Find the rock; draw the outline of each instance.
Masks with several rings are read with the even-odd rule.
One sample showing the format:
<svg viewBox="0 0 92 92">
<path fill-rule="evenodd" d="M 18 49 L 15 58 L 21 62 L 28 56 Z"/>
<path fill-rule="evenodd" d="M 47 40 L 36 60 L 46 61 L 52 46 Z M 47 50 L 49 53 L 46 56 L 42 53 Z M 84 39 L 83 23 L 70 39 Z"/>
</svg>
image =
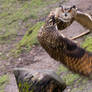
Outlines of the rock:
<svg viewBox="0 0 92 92">
<path fill-rule="evenodd" d="M 31 69 L 30 71 L 30 69 L 20 68 L 16 68 L 15 70 L 14 68 L 14 73 L 17 83 L 19 90 L 19 92 L 63 92 L 63 91 L 66 87 L 66 85 L 63 81 L 55 72 L 48 70 L 35 70 Z"/>
</svg>

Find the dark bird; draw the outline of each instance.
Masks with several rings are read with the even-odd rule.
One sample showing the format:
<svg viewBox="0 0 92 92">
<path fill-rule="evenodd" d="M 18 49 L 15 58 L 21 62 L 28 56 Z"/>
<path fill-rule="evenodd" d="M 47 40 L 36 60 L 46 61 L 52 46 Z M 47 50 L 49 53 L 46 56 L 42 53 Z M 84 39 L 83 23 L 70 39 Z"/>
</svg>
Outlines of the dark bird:
<svg viewBox="0 0 92 92">
<path fill-rule="evenodd" d="M 65 37 L 60 34 L 56 26 L 57 26 L 57 23 L 55 21 L 55 16 L 50 16 L 50 18 L 49 16 L 45 22 L 44 27 L 43 25 L 39 32 L 38 36 L 38 40 L 41 45 L 50 56 L 57 61 L 59 61 L 63 64 L 69 69 L 74 72 L 85 76 L 90 77 L 92 73 L 92 53 L 90 52 L 88 52 L 84 49 L 78 46 L 77 44 Z M 62 28 L 62 25 L 61 26 Z"/>
</svg>

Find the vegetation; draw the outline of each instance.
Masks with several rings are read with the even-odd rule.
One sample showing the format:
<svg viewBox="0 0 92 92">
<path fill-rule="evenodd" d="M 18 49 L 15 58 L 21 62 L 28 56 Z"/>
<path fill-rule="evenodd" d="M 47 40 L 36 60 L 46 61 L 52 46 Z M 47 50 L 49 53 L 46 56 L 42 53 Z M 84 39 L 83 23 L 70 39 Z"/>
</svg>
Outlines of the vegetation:
<svg viewBox="0 0 92 92">
<path fill-rule="evenodd" d="M 10 37 L 10 39 L 8 39 L 9 40 L 11 40 L 16 37 L 16 35 L 16 34 L 20 33 L 18 32 L 24 29 L 22 28 L 28 28 L 26 29 L 30 28 L 30 24 L 31 26 L 35 23 L 33 22 L 29 22 L 32 21 L 33 21 L 40 18 L 42 16 L 46 16 L 50 10 L 51 9 L 49 9 L 46 7 L 57 2 L 58 1 L 60 0 L 44 0 L 46 1 L 42 0 L 1 0 L 0 3 L 1 5 L 0 9 L 1 7 L 0 13 L 0 43 L 2 43 L 1 41 L 4 41 L 5 42 L 3 43 L 7 42 L 7 40 L 7 38 L 5 41 L 3 40 L 2 40 L 4 36 L 4 38 Z M 11 37 L 11 35 L 15 35 L 15 36 L 13 37 Z"/>
<path fill-rule="evenodd" d="M 8 82 L 8 75 L 2 75 L 4 76 L 0 76 L 0 92 L 4 92 L 4 89 L 6 85 Z"/>
<path fill-rule="evenodd" d="M 15 41 L 15 46 L 16 44 L 16 39 L 20 36 L 18 35 L 22 35 L 22 37 L 25 33 L 25 31 L 28 31 L 32 29 L 32 31 L 35 26 L 35 25 L 37 22 L 36 28 L 38 24 L 39 27 L 35 30 L 38 30 L 40 29 L 38 28 L 42 26 L 40 26 L 39 26 L 41 22 L 42 20 L 49 12 L 54 6 L 51 5 L 54 4 L 55 4 L 61 0 L 44 0 L 46 1 L 42 0 L 1 0 L 0 2 L 1 6 L 0 15 L 0 44 L 9 44 Z M 27 51 L 31 48 L 28 47 L 33 47 L 28 45 L 31 45 L 37 42 L 36 37 L 37 33 L 36 31 L 34 33 L 33 31 L 31 36 L 35 36 L 34 35 L 36 36 L 31 39 L 34 39 L 34 41 L 32 40 L 29 44 L 28 41 L 26 39 L 25 41 L 26 37 L 25 35 L 22 40 L 22 42 L 21 40 L 17 46 L 17 51 L 15 51 L 15 55 L 22 52 L 26 49 Z M 30 37 L 29 35 L 27 38 L 28 40 L 28 37 Z M 36 21 L 40 22 L 40 23 L 37 23 L 38 22 Z M 25 45 L 26 43 L 27 45 L 27 46 Z M 50 8 L 47 7 L 49 6 Z M 26 41 L 27 41 L 28 42 L 24 42 Z M 35 40 L 36 42 L 34 42 Z"/>
<path fill-rule="evenodd" d="M 83 44 L 82 43 L 82 47 L 86 49 L 87 51 L 91 51 L 92 53 L 92 37 L 87 37 Z"/>
<path fill-rule="evenodd" d="M 24 51 L 24 50 L 29 51 L 33 45 L 34 45 L 38 44 L 37 37 L 38 32 L 41 27 L 43 24 L 43 22 L 39 22 L 36 24 L 28 30 L 23 38 L 17 45 L 17 49 L 15 51 L 17 54 Z"/>
<path fill-rule="evenodd" d="M 57 71 L 58 71 L 57 74 L 61 75 L 62 73 L 62 76 L 61 76 L 63 80 L 64 80 L 67 85 L 72 85 L 76 79 L 77 80 L 79 77 L 79 75 L 71 73 L 67 68 L 62 65 L 60 65 Z"/>
</svg>

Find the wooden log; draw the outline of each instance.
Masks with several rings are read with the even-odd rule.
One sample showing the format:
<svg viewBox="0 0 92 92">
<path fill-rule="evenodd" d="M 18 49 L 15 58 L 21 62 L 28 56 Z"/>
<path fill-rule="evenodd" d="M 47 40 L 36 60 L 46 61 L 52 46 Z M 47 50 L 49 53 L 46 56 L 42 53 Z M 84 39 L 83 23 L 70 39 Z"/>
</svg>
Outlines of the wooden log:
<svg viewBox="0 0 92 92">
<path fill-rule="evenodd" d="M 32 70 L 20 68 L 16 68 L 15 70 L 14 68 L 14 73 L 17 83 L 19 90 L 19 92 L 63 92 L 63 91 L 66 87 L 66 85 L 60 77 L 61 76 L 58 76 L 55 72 L 48 70 Z"/>
</svg>

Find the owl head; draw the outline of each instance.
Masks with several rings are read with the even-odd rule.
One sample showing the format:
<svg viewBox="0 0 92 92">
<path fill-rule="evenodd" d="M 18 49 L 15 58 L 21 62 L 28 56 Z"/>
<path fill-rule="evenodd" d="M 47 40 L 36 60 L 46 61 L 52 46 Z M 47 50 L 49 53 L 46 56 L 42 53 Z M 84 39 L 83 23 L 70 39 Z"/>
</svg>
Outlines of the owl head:
<svg viewBox="0 0 92 92">
<path fill-rule="evenodd" d="M 55 15 L 55 17 L 65 22 L 67 22 L 72 21 L 70 20 L 74 18 L 74 15 L 75 17 L 77 13 L 77 9 L 75 5 L 71 6 L 64 6 L 60 5 L 59 7 L 54 10 L 50 12 L 50 15 Z"/>
</svg>

